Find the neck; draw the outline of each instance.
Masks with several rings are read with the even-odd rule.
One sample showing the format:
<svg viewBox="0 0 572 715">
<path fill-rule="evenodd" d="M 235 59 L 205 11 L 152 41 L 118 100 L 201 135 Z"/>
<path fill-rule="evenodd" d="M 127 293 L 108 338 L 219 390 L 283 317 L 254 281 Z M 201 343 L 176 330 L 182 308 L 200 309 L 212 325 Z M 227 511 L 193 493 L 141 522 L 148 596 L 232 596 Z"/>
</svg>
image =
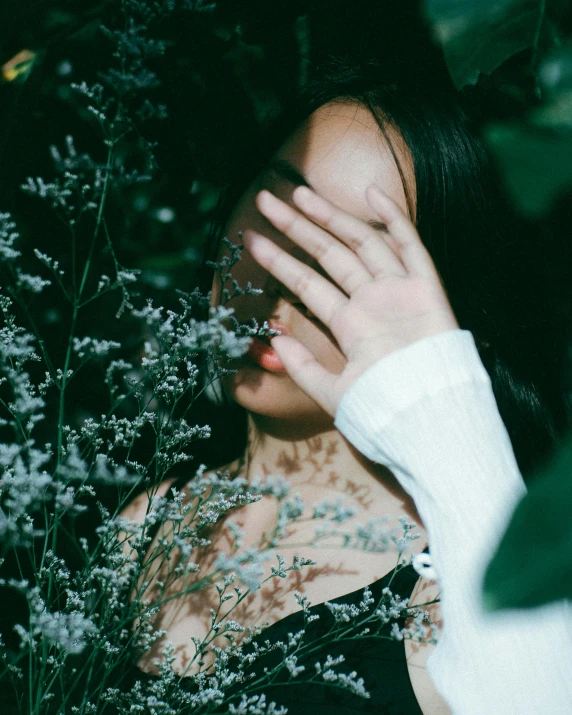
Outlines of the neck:
<svg viewBox="0 0 572 715">
<path fill-rule="evenodd" d="M 315 422 L 305 428 L 304 423 L 287 424 L 249 413 L 248 421 L 248 478 L 281 476 L 289 481 L 292 489 L 315 501 L 343 499 L 344 503 L 369 517 L 401 513 L 405 513 L 420 523 L 411 500 L 388 469 L 382 465 L 374 464 L 362 456 L 335 428 L 331 420 L 320 425 Z"/>
</svg>

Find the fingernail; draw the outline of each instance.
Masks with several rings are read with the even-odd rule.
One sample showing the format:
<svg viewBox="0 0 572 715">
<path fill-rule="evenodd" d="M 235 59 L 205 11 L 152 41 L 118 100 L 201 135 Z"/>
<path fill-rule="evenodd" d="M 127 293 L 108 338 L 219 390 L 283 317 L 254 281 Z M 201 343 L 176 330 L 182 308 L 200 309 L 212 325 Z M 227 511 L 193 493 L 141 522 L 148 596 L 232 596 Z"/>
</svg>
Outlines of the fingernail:
<svg viewBox="0 0 572 715">
<path fill-rule="evenodd" d="M 302 185 L 295 187 L 293 194 L 294 198 L 300 198 L 301 200 L 308 199 L 316 195 L 309 187 Z"/>
</svg>

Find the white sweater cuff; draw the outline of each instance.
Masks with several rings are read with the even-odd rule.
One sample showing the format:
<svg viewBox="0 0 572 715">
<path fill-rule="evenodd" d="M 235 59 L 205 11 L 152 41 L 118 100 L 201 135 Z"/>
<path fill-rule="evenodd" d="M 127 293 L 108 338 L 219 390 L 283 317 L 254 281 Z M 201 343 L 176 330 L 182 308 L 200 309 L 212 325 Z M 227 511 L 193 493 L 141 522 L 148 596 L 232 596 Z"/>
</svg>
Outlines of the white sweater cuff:
<svg viewBox="0 0 572 715">
<path fill-rule="evenodd" d="M 419 340 L 377 362 L 365 372 L 343 396 L 336 413 L 335 424 L 338 430 L 361 452 L 373 461 L 379 461 L 379 436 L 384 427 L 391 422 L 397 413 L 407 409 L 424 397 L 432 396 L 446 388 L 469 382 L 490 384 L 490 379 L 480 359 L 472 333 L 468 330 L 456 329 Z M 372 412 L 372 396 L 375 396 L 375 410 Z"/>
<path fill-rule="evenodd" d="M 363 374 L 344 396 L 337 411 L 336 426 L 355 447 L 372 460 L 387 465 L 414 500 L 428 536 L 433 564 L 441 590 L 441 609 L 444 625 L 442 636 L 427 664 L 433 681 L 455 715 L 564 715 L 572 712 L 572 686 L 568 671 L 572 656 L 569 606 L 561 603 L 528 612 L 484 614 L 480 596 L 483 572 L 518 502 L 525 490 L 508 434 L 499 414 L 489 377 L 481 362 L 471 332 L 459 329 L 423 339 L 383 359 Z"/>
</svg>

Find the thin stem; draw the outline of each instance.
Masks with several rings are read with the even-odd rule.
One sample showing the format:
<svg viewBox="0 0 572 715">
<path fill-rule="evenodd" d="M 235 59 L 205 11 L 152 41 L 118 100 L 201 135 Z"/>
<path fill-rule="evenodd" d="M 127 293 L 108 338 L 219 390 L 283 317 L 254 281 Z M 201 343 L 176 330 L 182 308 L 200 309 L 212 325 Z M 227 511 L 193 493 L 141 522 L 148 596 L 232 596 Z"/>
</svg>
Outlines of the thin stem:
<svg viewBox="0 0 572 715">
<path fill-rule="evenodd" d="M 546 0 L 540 0 L 539 15 L 536 26 L 532 45 L 533 49 L 533 54 L 531 60 L 531 72 L 536 76 L 540 57 L 540 42 L 541 32 L 546 13 Z M 537 78 L 534 83 L 538 86 Z"/>
</svg>

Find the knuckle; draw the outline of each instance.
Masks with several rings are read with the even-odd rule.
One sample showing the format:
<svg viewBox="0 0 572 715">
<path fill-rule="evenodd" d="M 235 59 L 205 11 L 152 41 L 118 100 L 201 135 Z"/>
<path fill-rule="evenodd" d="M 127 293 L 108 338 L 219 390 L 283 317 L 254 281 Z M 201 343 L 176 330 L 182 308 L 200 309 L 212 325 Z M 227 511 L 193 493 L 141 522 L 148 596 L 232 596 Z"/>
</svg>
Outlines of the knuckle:
<svg viewBox="0 0 572 715">
<path fill-rule="evenodd" d="M 336 231 L 336 213 L 332 208 L 328 206 L 324 211 L 322 220 L 322 224 L 330 231 Z"/>
<path fill-rule="evenodd" d="M 285 226 L 284 232 L 291 238 L 303 231 L 305 223 L 303 217 L 298 214 L 293 214 Z"/>
<path fill-rule="evenodd" d="M 331 247 L 327 245 L 324 242 L 320 241 L 314 245 L 312 252 L 313 257 L 320 262 L 327 258 Z"/>
<path fill-rule="evenodd" d="M 265 266 L 268 271 L 273 274 L 280 269 L 280 260 L 281 256 L 278 252 L 274 252 L 268 259 Z"/>
<path fill-rule="evenodd" d="M 364 245 L 364 241 L 359 236 L 351 235 L 346 242 L 348 246 L 352 251 L 357 253 Z"/>
<path fill-rule="evenodd" d="M 393 216 L 390 217 L 389 224 L 389 228 L 396 240 L 403 242 L 410 240 L 411 236 L 411 229 L 415 230 L 414 226 L 404 214 L 395 212 Z"/>
<path fill-rule="evenodd" d="M 349 270 L 340 275 L 339 283 L 342 287 L 351 292 L 353 288 L 359 286 L 360 282 L 359 277 L 354 274 L 352 270 Z"/>
<path fill-rule="evenodd" d="M 308 293 L 310 286 L 310 281 L 309 277 L 306 273 L 302 273 L 302 274 L 296 277 L 294 283 L 294 293 L 300 297 L 302 297 Z"/>
<path fill-rule="evenodd" d="M 348 313 L 344 306 L 334 306 L 331 310 L 329 318 L 329 322 L 331 330 L 334 334 L 338 331 L 343 328 L 346 323 Z"/>
</svg>

